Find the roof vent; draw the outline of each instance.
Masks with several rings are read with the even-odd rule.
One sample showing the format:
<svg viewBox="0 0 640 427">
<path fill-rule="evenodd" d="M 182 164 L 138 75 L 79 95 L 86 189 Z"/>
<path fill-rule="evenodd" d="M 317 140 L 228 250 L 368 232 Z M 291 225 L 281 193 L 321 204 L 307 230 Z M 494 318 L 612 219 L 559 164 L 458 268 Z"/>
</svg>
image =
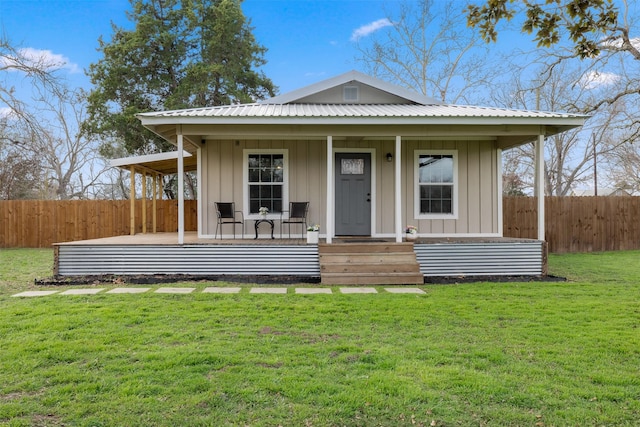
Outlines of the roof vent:
<svg viewBox="0 0 640 427">
<path fill-rule="evenodd" d="M 344 86 L 343 89 L 343 100 L 346 102 L 355 102 L 359 100 L 359 87 L 357 86 Z"/>
</svg>

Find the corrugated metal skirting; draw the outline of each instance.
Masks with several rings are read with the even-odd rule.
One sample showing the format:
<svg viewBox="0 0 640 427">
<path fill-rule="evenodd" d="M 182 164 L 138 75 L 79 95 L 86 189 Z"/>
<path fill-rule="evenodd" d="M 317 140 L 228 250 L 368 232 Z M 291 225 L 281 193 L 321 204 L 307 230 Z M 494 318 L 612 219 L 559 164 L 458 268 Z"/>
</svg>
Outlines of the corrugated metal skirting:
<svg viewBox="0 0 640 427">
<path fill-rule="evenodd" d="M 414 248 L 421 272 L 425 276 L 440 276 L 444 277 L 501 275 L 506 276 L 541 276 L 543 272 L 543 241 L 524 241 L 523 242 L 485 243 L 459 243 L 415 244 Z"/>
<path fill-rule="evenodd" d="M 124 275 L 165 274 L 212 275 L 281 275 L 320 276 L 318 249 L 316 245 L 237 245 L 64 245 L 59 247 L 58 260 L 58 274 L 62 276 L 107 274 Z"/>
</svg>

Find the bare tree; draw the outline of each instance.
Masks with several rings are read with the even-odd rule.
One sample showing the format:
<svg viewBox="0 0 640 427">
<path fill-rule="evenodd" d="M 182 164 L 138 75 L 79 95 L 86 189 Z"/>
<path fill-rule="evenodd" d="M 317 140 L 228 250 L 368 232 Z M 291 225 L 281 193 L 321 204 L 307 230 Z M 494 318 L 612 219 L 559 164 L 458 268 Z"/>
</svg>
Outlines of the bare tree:
<svg viewBox="0 0 640 427">
<path fill-rule="evenodd" d="M 37 54 L 32 51 L 13 48 L 7 39 L 0 38 L 0 74 L 4 79 L 0 86 L 0 102 L 6 127 L 0 137 L 7 138 L 10 134 L 12 139 L 19 142 L 23 157 L 37 159 L 44 172 L 43 177 L 37 188 L 40 197 L 63 199 L 87 197 L 89 188 L 95 183 L 103 169 L 100 165 L 96 144 L 78 131 L 86 115 L 86 94 L 80 90 L 69 90 L 59 73 L 60 69 L 64 64 L 52 62 L 47 56 Z M 29 96 L 25 95 L 25 87 L 28 87 Z"/>
<path fill-rule="evenodd" d="M 594 181 L 597 161 L 606 159 L 620 147 L 637 137 L 637 128 L 630 124 L 627 111 L 621 100 L 608 105 L 600 105 L 598 109 L 592 111 L 591 117 L 584 128 L 576 129 L 547 138 L 545 145 L 545 194 L 550 195 L 561 196 L 570 195 L 578 186 L 591 186 Z M 579 67 L 570 68 L 569 62 L 559 65 L 550 75 L 545 67 L 534 81 L 526 81 L 527 73 L 521 71 L 522 81 L 516 81 L 517 87 L 503 93 L 498 102 L 518 108 L 579 113 L 598 103 L 602 92 L 610 90 L 610 86 L 604 86 L 601 81 L 596 84 L 587 78 L 583 68 Z M 533 145 L 529 144 L 504 152 L 504 170 L 520 176 L 528 188 L 533 188 L 533 180 L 534 154 Z"/>
<path fill-rule="evenodd" d="M 477 34 L 460 23 L 465 21 L 466 17 L 462 2 L 439 2 L 431 0 L 421 0 L 417 2 L 403 1 L 398 16 L 387 13 L 386 21 L 389 25 L 369 38 L 357 41 L 360 57 L 356 59 L 362 63 L 370 74 L 398 84 L 448 103 L 465 103 L 476 102 L 485 94 L 486 89 L 499 73 L 499 68 L 492 65 L 489 60 L 488 48 Z"/>
</svg>

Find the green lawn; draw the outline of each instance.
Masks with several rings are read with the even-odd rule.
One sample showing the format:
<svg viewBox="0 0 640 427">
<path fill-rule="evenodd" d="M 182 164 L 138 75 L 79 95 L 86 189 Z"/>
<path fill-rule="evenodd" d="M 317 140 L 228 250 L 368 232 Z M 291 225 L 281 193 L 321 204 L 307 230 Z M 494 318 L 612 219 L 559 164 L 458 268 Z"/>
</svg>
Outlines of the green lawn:
<svg viewBox="0 0 640 427">
<path fill-rule="evenodd" d="M 199 291 L 184 296 L 148 293 L 137 295 L 52 296 L 36 298 L 13 298 L 14 293 L 34 288 L 33 278 L 50 276 L 52 252 L 47 250 L 0 250 L 0 425 L 20 426 L 281 426 L 605 426 L 638 425 L 640 414 L 640 251 L 628 252 L 550 256 L 551 274 L 570 278 L 568 282 L 480 283 L 457 285 L 424 285 L 425 295 L 397 295 L 383 292 L 373 295 L 327 295 L 252 295 L 245 286 L 239 295 L 200 294 L 204 287 L 225 284 L 189 283 Z"/>
</svg>

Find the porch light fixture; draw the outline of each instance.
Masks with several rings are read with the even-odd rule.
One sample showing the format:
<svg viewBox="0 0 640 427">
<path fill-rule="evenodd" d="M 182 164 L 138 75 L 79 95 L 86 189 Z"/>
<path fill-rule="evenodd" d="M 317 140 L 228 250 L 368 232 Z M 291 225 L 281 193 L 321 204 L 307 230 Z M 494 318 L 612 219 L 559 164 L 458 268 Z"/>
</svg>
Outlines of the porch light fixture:
<svg viewBox="0 0 640 427">
<path fill-rule="evenodd" d="M 387 162 L 392 162 L 393 160 L 393 156 L 390 152 L 386 154 L 386 158 Z"/>
</svg>

